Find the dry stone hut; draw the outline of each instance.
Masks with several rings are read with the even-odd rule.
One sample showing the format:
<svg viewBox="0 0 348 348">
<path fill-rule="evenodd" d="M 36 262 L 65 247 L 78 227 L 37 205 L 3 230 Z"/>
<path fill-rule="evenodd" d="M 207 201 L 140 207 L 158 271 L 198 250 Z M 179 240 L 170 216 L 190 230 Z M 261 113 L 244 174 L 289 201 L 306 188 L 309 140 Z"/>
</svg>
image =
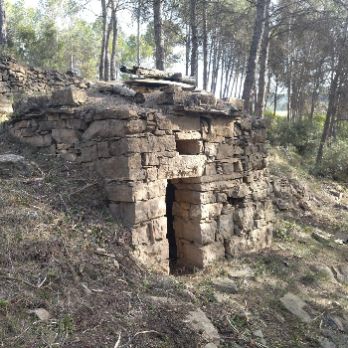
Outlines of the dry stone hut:
<svg viewBox="0 0 348 348">
<path fill-rule="evenodd" d="M 146 94 L 123 93 L 123 87 L 103 86 L 89 92 L 88 100 L 82 97 L 80 91 L 70 89 L 56 92 L 51 99 L 32 99 L 10 124 L 10 132 L 22 142 L 45 148 L 72 161 L 79 161 L 92 170 L 96 170 L 104 180 L 106 190 L 112 214 L 123 226 L 124 235 L 132 247 L 136 257 L 151 268 L 164 271 L 169 271 L 169 259 L 175 260 L 179 265 L 202 268 L 215 261 L 244 252 L 257 250 L 270 246 L 272 235 L 272 203 L 270 198 L 271 188 L 268 177 L 265 127 L 262 120 L 244 116 L 238 103 L 223 102 L 204 92 L 188 91 L 165 82 L 159 90 L 158 82 L 154 88 L 145 88 Z"/>
</svg>

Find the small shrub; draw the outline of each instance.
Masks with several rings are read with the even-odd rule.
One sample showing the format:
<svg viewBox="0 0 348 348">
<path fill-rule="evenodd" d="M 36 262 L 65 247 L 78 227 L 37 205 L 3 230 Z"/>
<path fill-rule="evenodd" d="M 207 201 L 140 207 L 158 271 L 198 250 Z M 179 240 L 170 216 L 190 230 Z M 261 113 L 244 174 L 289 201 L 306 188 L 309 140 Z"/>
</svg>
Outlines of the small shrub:
<svg viewBox="0 0 348 348">
<path fill-rule="evenodd" d="M 73 318 L 68 314 L 61 319 L 58 324 L 59 326 L 59 331 L 63 336 L 67 337 L 73 333 L 75 328 L 75 326 Z"/>
<path fill-rule="evenodd" d="M 0 299 L 0 312 L 3 310 L 7 310 L 9 306 L 9 302 L 8 301 L 4 299 Z"/>
<path fill-rule="evenodd" d="M 315 168 L 314 173 L 315 174 L 335 180 L 342 181 L 347 181 L 348 177 L 348 140 L 338 140 L 331 144 L 326 146 L 324 152 L 322 160 L 320 164 Z"/>
<path fill-rule="evenodd" d="M 300 155 L 307 156 L 313 155 L 317 149 L 320 140 L 321 132 L 321 119 L 316 119 L 312 122 L 309 120 L 300 120 L 289 123 L 286 118 L 278 116 L 266 116 L 268 127 L 268 138 L 272 145 L 281 146 L 294 146 Z"/>
</svg>

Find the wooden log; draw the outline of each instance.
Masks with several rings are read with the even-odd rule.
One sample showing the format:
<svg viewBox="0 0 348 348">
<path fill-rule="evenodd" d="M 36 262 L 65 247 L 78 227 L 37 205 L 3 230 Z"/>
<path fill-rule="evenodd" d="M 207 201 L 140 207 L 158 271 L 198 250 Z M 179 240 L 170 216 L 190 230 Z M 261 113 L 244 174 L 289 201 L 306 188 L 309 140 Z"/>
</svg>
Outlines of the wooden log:
<svg viewBox="0 0 348 348">
<path fill-rule="evenodd" d="M 164 80 L 172 81 L 175 82 L 179 82 L 190 85 L 196 87 L 196 83 L 195 79 L 188 77 L 184 76 L 180 73 L 174 73 L 174 74 L 167 72 L 155 69 L 151 69 L 140 67 L 134 66 L 134 67 L 130 69 L 125 66 L 120 67 L 121 72 L 149 79 Z"/>
<path fill-rule="evenodd" d="M 163 88 L 169 86 L 173 86 L 180 87 L 184 90 L 194 90 L 195 86 L 191 85 L 181 82 L 177 82 L 169 80 L 153 79 L 133 79 L 125 82 L 126 85 L 135 90 L 138 92 L 146 93 L 152 90 L 157 89 Z"/>
<path fill-rule="evenodd" d="M 177 105 L 179 106 L 175 106 L 174 111 L 177 115 L 184 116 L 201 116 L 203 115 L 209 117 L 228 117 L 235 118 L 241 115 L 240 113 L 236 112 L 231 109 L 227 108 L 223 110 L 221 109 L 215 109 L 207 107 L 200 107 L 196 106 L 190 107 L 182 105 Z"/>
<path fill-rule="evenodd" d="M 136 95 L 136 91 L 135 91 L 128 87 L 120 84 L 110 83 L 97 82 L 95 85 L 96 88 L 99 92 L 104 93 L 112 94 L 130 98 L 134 97 Z"/>
</svg>

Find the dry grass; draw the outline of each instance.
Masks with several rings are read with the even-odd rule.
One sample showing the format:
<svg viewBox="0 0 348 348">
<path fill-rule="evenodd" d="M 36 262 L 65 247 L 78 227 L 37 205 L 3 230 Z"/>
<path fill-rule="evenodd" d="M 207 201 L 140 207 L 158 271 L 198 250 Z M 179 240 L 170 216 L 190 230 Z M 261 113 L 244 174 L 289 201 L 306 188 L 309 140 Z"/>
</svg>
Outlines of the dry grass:
<svg viewBox="0 0 348 348">
<path fill-rule="evenodd" d="M 132 259 L 127 248 L 118 241 L 120 228 L 109 216 L 101 186 L 97 178 L 82 171 L 80 167 L 43 154 L 37 154 L 30 149 L 25 149 L 1 134 L 0 153 L 14 153 L 23 155 L 34 164 L 29 172 L 15 171 L 0 180 L 0 347 L 157 347 L 204 347 L 204 343 L 199 333 L 190 330 L 184 320 L 188 310 L 199 307 L 208 314 L 220 332 L 223 347 L 253 347 L 262 346 L 261 341 L 252 334 L 255 330 L 262 329 L 268 347 L 290 348 L 317 347 L 324 316 L 328 313 L 341 314 L 348 311 L 347 289 L 317 270 L 318 265 L 333 266 L 347 262 L 347 246 L 316 241 L 310 236 L 317 225 L 329 232 L 344 232 L 348 215 L 347 211 L 338 207 L 338 202 L 329 191 L 342 190 L 341 206 L 348 205 L 348 193 L 345 187 L 326 181 L 319 181 L 289 163 L 281 152 L 272 163 L 273 174 L 299 177 L 322 205 L 305 219 L 288 214 L 280 218 L 273 249 L 217 264 L 204 271 L 175 278 L 147 273 Z M 298 294 L 310 305 L 314 321 L 309 325 L 303 324 L 281 306 L 279 300 L 288 290 Z M 237 278 L 239 293 L 231 295 L 217 293 L 211 283 L 214 278 L 229 275 L 233 269 L 244 267 L 246 264 L 255 272 L 253 278 Z M 45 321 L 40 320 L 32 311 L 44 307 L 52 317 Z"/>
<path fill-rule="evenodd" d="M 109 215 L 104 198 L 103 191 L 97 178 L 87 175 L 77 166 L 43 154 L 35 154 L 29 149 L 23 149 L 2 135 L 0 152 L 22 154 L 34 164 L 30 174 L 19 171 L 0 178 L 0 347 L 113 347 L 119 339 L 120 347 L 191 347 L 191 343 L 199 342 L 200 337 L 185 326 L 183 320 L 188 310 L 193 307 L 186 293 L 175 279 L 147 273 L 136 264 L 125 247 L 117 242 L 120 229 Z M 39 319 L 32 311 L 44 307 L 50 314 L 50 319 L 45 321 Z M 172 299 L 174 304 L 157 301 L 157 297 Z"/>
</svg>

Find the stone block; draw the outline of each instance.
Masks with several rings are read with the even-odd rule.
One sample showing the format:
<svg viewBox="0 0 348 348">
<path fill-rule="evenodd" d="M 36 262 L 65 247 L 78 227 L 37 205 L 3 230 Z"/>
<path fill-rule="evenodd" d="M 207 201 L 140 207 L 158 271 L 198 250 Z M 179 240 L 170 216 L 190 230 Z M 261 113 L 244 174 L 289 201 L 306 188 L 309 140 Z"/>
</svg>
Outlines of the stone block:
<svg viewBox="0 0 348 348">
<path fill-rule="evenodd" d="M 78 157 L 76 153 L 69 151 L 65 150 L 61 152 L 60 155 L 63 159 L 70 162 L 74 162 L 77 161 Z"/>
<path fill-rule="evenodd" d="M 51 130 L 57 128 L 66 128 L 66 124 L 64 120 L 59 121 L 55 120 L 40 120 L 38 131 L 46 131 Z"/>
<path fill-rule="evenodd" d="M 178 202 L 185 202 L 195 204 L 203 204 L 214 203 L 216 202 L 216 198 L 214 193 L 212 192 L 203 192 L 187 190 L 176 190 L 175 193 L 175 200 Z"/>
<path fill-rule="evenodd" d="M 165 180 L 161 180 L 157 181 L 145 183 L 141 182 L 130 183 L 124 182 L 107 182 L 105 188 L 107 193 L 108 199 L 114 202 L 127 202 L 146 201 L 158 197 L 164 196 L 166 191 L 167 181 Z"/>
<path fill-rule="evenodd" d="M 216 261 L 221 260 L 225 258 L 225 249 L 223 244 L 218 242 L 203 246 L 183 240 L 178 241 L 178 260 L 179 264 L 201 268 L 203 268 Z"/>
<path fill-rule="evenodd" d="M 97 150 L 98 158 L 105 158 L 110 157 L 109 143 L 107 142 L 101 142 L 97 143 Z"/>
<path fill-rule="evenodd" d="M 158 168 L 156 167 L 149 167 L 145 169 L 146 174 L 145 175 L 145 180 L 148 181 L 154 181 L 158 179 Z"/>
<path fill-rule="evenodd" d="M 124 136 L 127 132 L 127 121 L 121 120 L 116 120 L 110 119 L 112 120 L 99 120 L 92 122 L 85 132 L 83 133 L 82 138 L 85 140 L 100 138 L 109 138 L 113 137 Z"/>
<path fill-rule="evenodd" d="M 87 93 L 83 90 L 72 87 L 68 87 L 68 88 L 57 90 L 53 92 L 51 102 L 54 106 L 77 106 L 82 104 L 86 102 L 87 98 Z"/>
<path fill-rule="evenodd" d="M 205 174 L 204 172 L 205 176 L 207 176 L 216 175 L 217 173 L 217 165 L 214 161 L 213 163 L 207 163 L 205 169 Z"/>
<path fill-rule="evenodd" d="M 248 207 L 236 209 L 234 213 L 234 220 L 235 226 L 242 230 L 244 232 L 248 232 L 254 229 L 254 215 L 255 211 L 253 207 L 249 206 Z"/>
<path fill-rule="evenodd" d="M 76 118 L 74 119 L 67 119 L 65 124 L 67 129 L 68 128 L 79 130 L 84 130 L 88 127 L 87 126 L 84 120 Z"/>
<path fill-rule="evenodd" d="M 219 159 L 223 159 L 230 158 L 234 156 L 234 152 L 233 151 L 234 147 L 233 144 L 223 143 L 218 146 L 217 156 L 216 157 L 219 161 Z"/>
<path fill-rule="evenodd" d="M 31 128 L 31 127 L 29 128 L 22 128 L 21 131 L 21 136 L 24 137 L 30 137 L 36 135 L 36 128 Z"/>
<path fill-rule="evenodd" d="M 58 143 L 75 144 L 79 142 L 80 138 L 80 134 L 78 131 L 71 129 L 53 129 L 52 132 L 52 136 L 54 140 Z"/>
<path fill-rule="evenodd" d="M 227 191 L 228 197 L 229 197 L 237 199 L 240 198 L 244 198 L 248 196 L 251 193 L 250 188 L 249 186 L 243 183 L 243 184 L 235 186 L 235 187 Z"/>
<path fill-rule="evenodd" d="M 233 138 L 235 135 L 235 121 L 229 121 L 224 118 L 216 118 L 212 120 L 211 125 L 211 134 L 209 138 L 223 136 L 221 137 Z"/>
<path fill-rule="evenodd" d="M 188 117 L 170 115 L 170 116 L 157 115 L 156 120 L 158 128 L 162 130 L 179 131 L 195 131 L 200 132 L 201 128 L 200 119 L 199 117 L 186 116 Z"/>
<path fill-rule="evenodd" d="M 126 120 L 138 118 L 138 112 L 136 108 L 132 106 L 131 108 L 129 104 L 123 104 L 125 105 L 120 105 L 109 107 L 97 108 L 99 109 L 94 110 L 95 115 L 93 118 L 94 120 L 113 119 Z"/>
<path fill-rule="evenodd" d="M 94 145 L 90 146 L 81 146 L 80 149 L 80 155 L 78 159 L 81 163 L 96 161 L 98 157 L 97 146 L 95 143 Z"/>
<path fill-rule="evenodd" d="M 196 131 L 188 131 L 184 132 L 180 131 L 181 132 L 175 132 L 175 136 L 176 140 L 201 140 L 202 138 L 202 136 L 200 132 Z"/>
<path fill-rule="evenodd" d="M 272 242 L 273 230 L 271 225 L 268 225 L 258 230 L 254 229 L 249 235 L 239 236 L 234 235 L 231 239 L 225 240 L 226 254 L 233 257 L 239 256 L 243 253 L 256 251 L 264 249 L 270 246 Z"/>
<path fill-rule="evenodd" d="M 145 172 L 142 168 L 141 161 L 141 154 L 134 154 L 129 156 L 123 156 L 113 157 L 106 159 L 99 159 L 97 166 L 97 170 L 100 175 L 105 179 L 132 180 L 136 181 L 145 179 Z"/>
<path fill-rule="evenodd" d="M 167 221 L 166 217 L 162 217 L 150 221 L 146 223 L 136 227 L 131 231 L 132 238 L 132 242 L 133 246 L 142 245 L 140 244 L 146 245 L 150 245 L 162 240 L 166 240 L 167 230 Z"/>
<path fill-rule="evenodd" d="M 225 160 L 221 162 L 220 161 L 221 170 L 222 168 L 222 173 L 226 175 L 231 174 L 237 173 L 241 173 L 243 170 L 242 164 L 238 159 L 234 158 L 235 159 Z"/>
<path fill-rule="evenodd" d="M 152 148 L 152 151 L 160 152 L 169 151 L 176 151 L 176 146 L 175 137 L 172 135 L 166 135 L 157 137 L 149 135 L 148 138 L 150 148 Z"/>
<path fill-rule="evenodd" d="M 169 273 L 169 244 L 167 240 L 163 240 L 157 242 L 152 245 L 144 245 L 136 246 L 133 252 L 133 254 L 137 260 L 138 260 L 147 268 L 157 272 Z"/>
<path fill-rule="evenodd" d="M 157 153 L 143 153 L 142 156 L 142 165 L 145 166 L 158 166 L 159 164 L 159 158 Z"/>
<path fill-rule="evenodd" d="M 202 220 L 207 219 L 211 219 L 216 217 L 220 215 L 222 210 L 223 204 L 221 203 L 213 203 L 211 204 L 191 205 L 189 214 L 190 218 L 197 218 Z"/>
<path fill-rule="evenodd" d="M 206 176 L 199 178 L 188 178 L 180 180 L 175 181 L 175 186 L 176 184 L 177 189 L 182 189 L 187 190 L 185 189 L 196 191 L 206 192 L 211 191 L 225 191 L 229 190 L 242 183 L 242 174 L 223 175 L 219 175 Z"/>
<path fill-rule="evenodd" d="M 166 206 L 165 197 L 159 197 L 150 200 L 132 203 L 111 203 L 110 207 L 112 215 L 125 226 L 131 226 L 157 218 L 162 217 L 166 215 Z"/>
<path fill-rule="evenodd" d="M 191 204 L 184 202 L 174 202 L 173 206 L 172 211 L 173 216 L 178 217 L 180 217 L 186 220 L 189 220 L 190 218 L 190 208 Z"/>
<path fill-rule="evenodd" d="M 218 231 L 221 236 L 226 240 L 227 240 L 231 239 L 234 234 L 234 220 L 233 213 L 231 213 L 227 215 L 221 215 L 218 219 Z"/>
<path fill-rule="evenodd" d="M 208 142 L 204 142 L 204 147 L 206 156 L 215 158 L 216 157 L 218 152 L 218 148 L 219 144 L 218 143 Z"/>
<path fill-rule="evenodd" d="M 174 219 L 174 227 L 176 238 L 179 240 L 183 239 L 187 241 L 196 243 L 202 245 L 206 245 L 215 242 L 216 238 L 217 228 L 217 222 L 214 220 L 207 222 L 201 222 L 198 220 L 190 220 L 188 221 L 176 216 Z"/>
<path fill-rule="evenodd" d="M 187 155 L 178 156 L 174 157 L 169 165 L 163 165 L 159 167 L 158 171 L 158 175 L 159 179 L 163 179 L 167 178 L 168 179 L 179 178 L 200 177 L 203 175 L 205 167 L 206 157 L 203 155 L 191 156 Z"/>
<path fill-rule="evenodd" d="M 129 134 L 136 134 L 145 132 L 147 127 L 146 122 L 146 121 L 139 119 L 135 119 L 133 120 L 129 120 L 126 124 L 125 128 L 126 132 L 124 133 Z"/>
<path fill-rule="evenodd" d="M 28 144 L 32 146 L 39 147 L 47 147 L 51 145 L 53 140 L 51 135 L 49 134 L 45 134 L 47 135 L 37 135 L 29 137 L 21 138 L 20 141 L 21 141 Z"/>
</svg>

